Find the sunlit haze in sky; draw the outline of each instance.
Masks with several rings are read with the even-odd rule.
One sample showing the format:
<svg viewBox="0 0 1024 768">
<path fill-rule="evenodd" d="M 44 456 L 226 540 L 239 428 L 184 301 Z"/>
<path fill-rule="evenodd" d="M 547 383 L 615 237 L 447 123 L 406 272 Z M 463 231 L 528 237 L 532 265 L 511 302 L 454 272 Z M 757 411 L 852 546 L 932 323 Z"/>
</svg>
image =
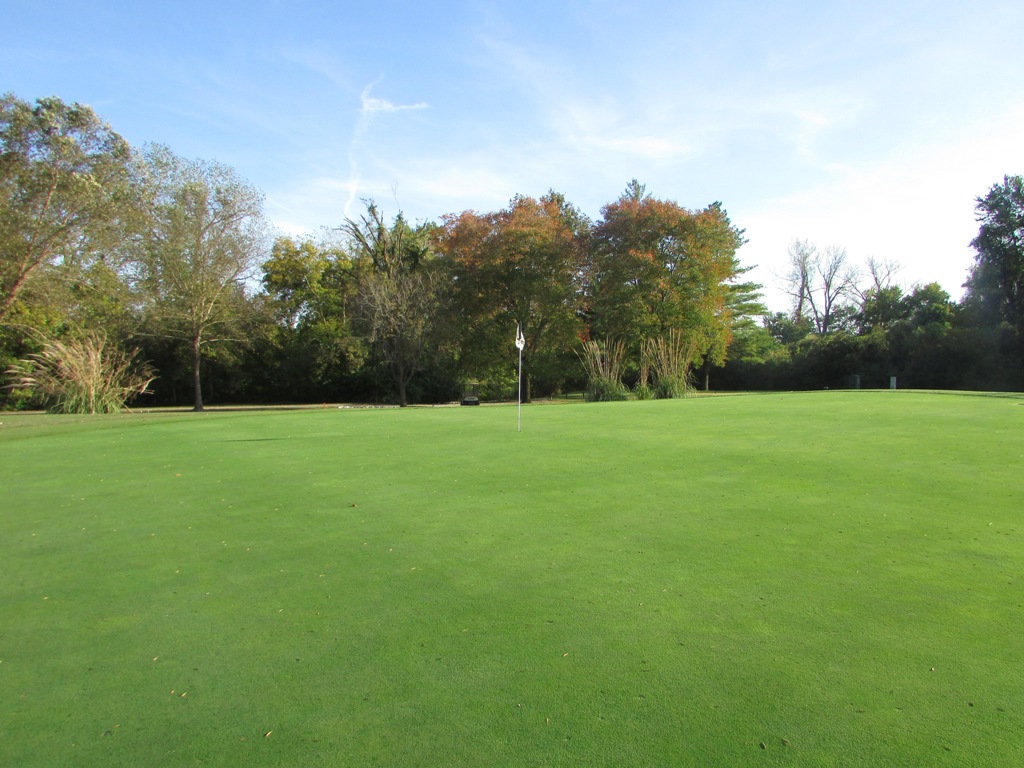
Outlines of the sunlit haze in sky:
<svg viewBox="0 0 1024 768">
<path fill-rule="evenodd" d="M 389 218 L 401 209 L 411 221 L 437 220 L 446 213 L 498 210 L 517 194 L 539 196 L 553 188 L 593 219 L 636 177 L 652 195 L 695 209 L 719 200 L 750 241 L 738 253 L 774 310 L 787 307 L 778 281 L 792 240 L 844 246 L 855 264 L 874 258 L 901 262 L 900 284 L 937 281 L 957 300 L 972 259 L 975 199 L 1008 174 L 1024 174 L 1024 2 L 904 2 L 900 0 L 679 2 L 669 0 L 360 2 L 201 2 L 151 3 L 8 0 L 4 3 L 0 88 L 27 100 L 52 95 L 90 105 L 133 145 L 164 143 L 181 156 L 221 160 L 265 192 L 269 217 L 282 233 L 316 233 L 360 212 L 363 198 L 374 198 Z"/>
</svg>

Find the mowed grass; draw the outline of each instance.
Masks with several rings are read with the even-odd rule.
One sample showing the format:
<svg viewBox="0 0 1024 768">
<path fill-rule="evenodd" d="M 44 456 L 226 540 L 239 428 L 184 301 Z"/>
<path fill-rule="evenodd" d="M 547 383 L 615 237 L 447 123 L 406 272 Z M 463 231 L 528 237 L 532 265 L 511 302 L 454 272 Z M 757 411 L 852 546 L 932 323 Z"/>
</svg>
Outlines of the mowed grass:
<svg viewBox="0 0 1024 768">
<path fill-rule="evenodd" d="M 1018 766 L 1024 748 L 1024 398 L 899 392 L 823 392 L 524 408 L 520 434 L 514 407 L 163 414 L 84 418 L 0 414 L 0 764 L 15 766 L 643 766 L 772 765 L 827 766 Z"/>
</svg>

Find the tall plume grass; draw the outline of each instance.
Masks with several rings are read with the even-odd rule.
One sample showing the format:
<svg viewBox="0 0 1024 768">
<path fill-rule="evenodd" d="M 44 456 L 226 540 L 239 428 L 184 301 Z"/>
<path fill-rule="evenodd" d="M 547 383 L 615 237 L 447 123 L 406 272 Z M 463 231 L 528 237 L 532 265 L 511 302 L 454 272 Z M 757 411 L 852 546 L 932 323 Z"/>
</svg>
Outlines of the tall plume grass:
<svg viewBox="0 0 1024 768">
<path fill-rule="evenodd" d="M 588 401 L 628 400 L 628 390 L 622 382 L 622 378 L 625 368 L 627 350 L 623 342 L 608 338 L 603 344 L 596 340 L 589 340 L 583 344 L 582 353 L 576 353 L 583 364 L 588 376 L 586 395 Z"/>
<path fill-rule="evenodd" d="M 685 397 L 694 391 L 691 368 L 697 351 L 697 340 L 693 338 L 688 339 L 681 330 L 673 329 L 665 337 L 644 339 L 642 357 L 654 372 L 656 396 L 660 398 L 672 398 Z"/>
<path fill-rule="evenodd" d="M 639 400 L 645 400 L 652 399 L 655 395 L 655 390 L 650 386 L 651 376 L 651 361 L 648 349 L 648 345 L 645 343 L 641 345 L 640 354 L 640 359 L 637 380 L 633 392 L 635 398 Z"/>
<path fill-rule="evenodd" d="M 148 386 L 155 377 L 154 369 L 146 363 L 136 362 L 137 350 L 128 351 L 109 341 L 104 334 L 93 333 L 76 338 L 46 341 L 41 351 L 17 362 L 6 370 L 12 381 L 6 388 L 23 392 L 35 400 L 45 404 L 50 412 L 76 414 L 114 413 L 121 411 L 129 400 L 148 391 Z"/>
</svg>

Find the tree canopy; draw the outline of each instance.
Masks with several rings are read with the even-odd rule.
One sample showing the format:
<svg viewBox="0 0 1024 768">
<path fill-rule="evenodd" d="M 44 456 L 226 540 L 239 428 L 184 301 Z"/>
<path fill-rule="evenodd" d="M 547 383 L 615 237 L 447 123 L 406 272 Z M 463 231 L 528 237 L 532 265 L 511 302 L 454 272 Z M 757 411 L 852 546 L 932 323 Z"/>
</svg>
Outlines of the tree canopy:
<svg viewBox="0 0 1024 768">
<path fill-rule="evenodd" d="M 718 201 L 694 209 L 652 194 L 636 179 L 592 221 L 557 191 L 537 197 L 517 193 L 501 210 L 452 212 L 435 221 L 410 222 L 400 210 L 390 217 L 371 199 L 360 213 L 315 236 L 270 238 L 260 190 L 216 160 L 184 159 L 162 145 L 135 151 L 88 107 L 48 97 L 29 104 L 8 93 L 0 99 L 0 370 L 19 371 L 3 391 L 7 408 L 42 404 L 41 378 L 24 375 L 34 365 L 79 353 L 100 362 L 107 382 L 137 371 L 152 386 L 115 386 L 112 390 L 201 409 L 208 400 L 264 401 L 353 399 L 405 403 L 454 400 L 464 382 L 475 381 L 486 398 L 515 396 L 516 328 L 524 330 L 526 399 L 575 389 L 603 398 L 674 396 L 691 390 L 698 370 L 707 389 L 714 368 L 716 387 L 749 388 L 843 386 L 854 375 L 876 386 L 895 375 L 913 386 L 1018 388 L 1024 385 L 1024 180 L 1007 175 L 977 200 L 976 256 L 960 304 L 935 283 L 898 284 L 898 263 L 871 258 L 860 269 L 843 246 L 793 240 L 784 284 L 793 301 L 790 313 L 768 313 L 739 256 L 747 238 Z"/>
<path fill-rule="evenodd" d="M 733 226 L 720 202 L 692 212 L 674 202 L 655 199 L 635 179 L 617 201 L 603 207 L 601 220 L 593 227 L 587 272 L 586 309 L 592 337 L 622 339 L 633 355 L 638 355 L 645 339 L 663 338 L 673 331 L 683 335 L 694 359 L 709 355 L 720 362 L 731 340 L 730 284 L 742 271 L 736 253 L 744 241 L 743 231 Z"/>
<path fill-rule="evenodd" d="M 581 214 L 557 193 L 551 192 L 539 199 L 523 196 L 514 197 L 505 209 L 484 215 L 469 211 L 446 217 L 437 234 L 438 249 L 445 257 L 451 273 L 452 299 L 459 312 L 451 321 L 459 326 L 463 361 L 476 379 L 506 360 L 516 329 L 521 327 L 525 340 L 526 399 L 530 398 L 533 371 L 554 366 L 554 358 L 577 342 L 582 326 L 579 314 L 580 279 L 583 262 L 581 238 L 587 224 Z"/>
<path fill-rule="evenodd" d="M 979 233 L 970 244 L 976 251 L 976 260 L 967 283 L 970 299 L 975 302 L 988 317 L 1004 321 L 1020 331 L 1024 331 L 1024 176 L 1004 176 L 1002 183 L 993 185 L 985 196 L 977 199 L 977 218 L 980 223 Z"/>
<path fill-rule="evenodd" d="M 87 106 L 67 103 L 57 98 L 39 99 L 33 106 L 9 93 L 0 98 L 0 321 L 1 325 L 35 273 L 54 260 L 81 263 L 117 246 L 113 224 L 132 210 L 126 196 L 130 154 L 130 146 Z"/>
<path fill-rule="evenodd" d="M 255 275 L 264 245 L 263 195 L 229 168 L 218 163 L 180 159 L 165 147 L 153 146 L 141 162 L 139 187 L 145 217 L 134 245 L 133 257 L 153 332 L 185 343 L 190 350 L 193 375 L 194 410 L 203 410 L 200 364 L 204 351 L 217 342 L 241 339 L 239 320 L 246 313 L 245 281 Z"/>
</svg>

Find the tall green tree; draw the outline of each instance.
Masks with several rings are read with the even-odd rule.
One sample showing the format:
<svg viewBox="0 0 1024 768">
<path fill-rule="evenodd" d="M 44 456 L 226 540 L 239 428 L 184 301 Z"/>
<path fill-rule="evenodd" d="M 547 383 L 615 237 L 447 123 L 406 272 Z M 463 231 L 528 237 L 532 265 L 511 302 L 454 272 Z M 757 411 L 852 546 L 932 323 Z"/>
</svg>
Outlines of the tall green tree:
<svg viewBox="0 0 1024 768">
<path fill-rule="evenodd" d="M 916 285 L 903 300 L 903 304 L 905 316 L 914 328 L 924 328 L 930 326 L 946 329 L 950 327 L 954 317 L 955 305 L 952 301 L 950 296 L 936 281 L 922 285 Z"/>
<path fill-rule="evenodd" d="M 56 262 L 84 264 L 113 248 L 116 242 L 116 222 L 130 211 L 128 190 L 130 146 L 87 106 L 66 103 L 56 98 L 39 99 L 33 106 L 9 93 L 0 97 L 0 326 L 4 323 L 31 280 Z"/>
<path fill-rule="evenodd" d="M 1007 323 L 1020 333 L 1024 333 L 1024 176 L 1004 176 L 1003 182 L 992 186 L 986 196 L 977 198 L 976 213 L 980 226 L 978 234 L 970 243 L 976 252 L 975 262 L 966 285 L 968 302 L 979 308 L 985 321 L 992 324 L 1002 321 Z"/>
<path fill-rule="evenodd" d="M 741 342 L 741 349 L 737 351 L 741 358 L 747 358 L 768 355 L 772 339 L 758 320 L 768 311 L 762 300 L 762 284 L 738 281 L 754 267 L 738 267 L 732 279 L 726 283 L 725 301 L 719 310 L 713 314 L 712 343 L 704 355 L 701 371 L 704 391 L 710 390 L 710 375 L 712 367 L 721 367 L 725 365 L 727 357 L 731 356 L 737 341 Z"/>
<path fill-rule="evenodd" d="M 887 330 L 899 321 L 905 319 L 906 313 L 906 299 L 901 288 L 897 285 L 892 285 L 885 287 L 872 287 L 866 290 L 861 301 L 861 306 L 856 319 L 861 334 L 869 333 L 875 329 Z"/>
<path fill-rule="evenodd" d="M 292 388 L 294 395 L 316 386 L 319 394 L 337 393 L 343 379 L 360 371 L 367 356 L 367 341 L 355 331 L 359 312 L 360 287 L 371 269 L 369 260 L 352 257 L 343 249 L 325 242 L 281 237 L 274 242 L 270 257 L 263 265 L 262 285 L 276 316 L 281 352 L 288 370 L 279 371 L 281 377 L 295 382 Z"/>
<path fill-rule="evenodd" d="M 431 254 L 429 227 L 412 227 L 400 213 L 388 224 L 379 208 L 371 201 L 366 202 L 366 211 L 357 219 L 347 219 L 343 226 L 355 255 L 370 262 L 372 267 L 360 283 L 361 319 L 367 338 L 391 373 L 401 407 L 409 405 L 409 384 L 426 366 L 429 354 L 436 345 L 439 310 L 439 274 Z"/>
<path fill-rule="evenodd" d="M 262 194 L 232 169 L 219 163 L 179 158 L 164 146 L 150 147 L 140 166 L 139 190 L 146 217 L 134 243 L 139 285 L 143 288 L 153 332 L 185 344 L 191 358 L 194 410 L 204 409 L 200 372 L 202 359 L 219 343 L 242 340 L 241 324 L 247 309 L 246 283 L 254 274 L 267 246 Z"/>
</svg>

